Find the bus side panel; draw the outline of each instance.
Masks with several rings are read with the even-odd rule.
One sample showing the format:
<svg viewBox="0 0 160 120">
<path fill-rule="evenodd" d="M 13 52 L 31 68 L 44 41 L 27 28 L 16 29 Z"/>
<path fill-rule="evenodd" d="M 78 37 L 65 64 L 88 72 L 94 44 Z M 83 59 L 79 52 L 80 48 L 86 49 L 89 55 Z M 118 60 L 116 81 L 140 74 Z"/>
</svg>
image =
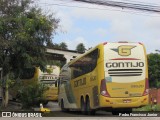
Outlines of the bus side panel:
<svg viewBox="0 0 160 120">
<path fill-rule="evenodd" d="M 60 103 L 62 99 L 64 103 L 64 107 L 67 108 L 73 108 L 73 109 L 77 108 L 76 101 L 73 89 L 74 84 L 73 79 L 72 81 L 70 77 L 71 77 L 70 73 L 71 75 L 71 69 L 69 67 L 66 67 L 62 68 L 60 75 L 60 79 L 59 92 L 58 99 L 59 103 Z"/>
</svg>

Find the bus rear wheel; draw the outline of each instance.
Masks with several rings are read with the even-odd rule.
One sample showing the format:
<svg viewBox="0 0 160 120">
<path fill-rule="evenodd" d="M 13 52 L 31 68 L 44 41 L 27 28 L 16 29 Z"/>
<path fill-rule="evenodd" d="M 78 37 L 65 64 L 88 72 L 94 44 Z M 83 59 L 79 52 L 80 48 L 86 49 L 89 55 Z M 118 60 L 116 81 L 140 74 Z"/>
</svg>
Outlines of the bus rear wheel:
<svg viewBox="0 0 160 120">
<path fill-rule="evenodd" d="M 124 108 L 123 110 L 122 108 L 122 113 L 127 113 L 128 114 L 132 113 L 132 108 Z"/>
<path fill-rule="evenodd" d="M 81 98 L 81 113 L 83 114 L 87 114 L 86 110 L 86 106 L 85 102 L 83 98 Z"/>
<path fill-rule="evenodd" d="M 62 98 L 60 105 L 61 109 L 61 111 L 65 112 L 66 110 L 64 107 L 64 103 Z"/>
<path fill-rule="evenodd" d="M 95 113 L 96 111 L 91 109 L 90 105 L 90 101 L 88 97 L 86 100 L 86 110 L 88 115 L 95 115 Z"/>
<path fill-rule="evenodd" d="M 119 109 L 112 109 L 112 115 L 119 115 L 120 112 Z"/>
</svg>

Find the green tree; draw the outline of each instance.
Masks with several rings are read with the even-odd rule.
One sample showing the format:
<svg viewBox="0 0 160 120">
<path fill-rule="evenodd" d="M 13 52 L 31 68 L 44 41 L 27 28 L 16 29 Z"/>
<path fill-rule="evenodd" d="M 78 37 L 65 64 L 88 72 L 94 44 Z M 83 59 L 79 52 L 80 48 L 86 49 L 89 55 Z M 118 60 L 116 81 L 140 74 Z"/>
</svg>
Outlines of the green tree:
<svg viewBox="0 0 160 120">
<path fill-rule="evenodd" d="M 76 48 L 77 51 L 81 53 L 84 53 L 86 49 L 83 43 L 79 43 Z"/>
<path fill-rule="evenodd" d="M 47 45 L 47 47 L 51 48 L 56 49 L 68 50 L 68 47 L 66 43 L 65 42 L 61 42 L 60 44 L 48 42 Z"/>
<path fill-rule="evenodd" d="M 151 88 L 160 88 L 160 54 L 154 53 L 152 53 L 148 55 L 148 63 L 149 71 L 148 69 L 149 73 L 149 84 Z"/>
<path fill-rule="evenodd" d="M 31 84 L 33 85 L 24 86 L 19 89 L 19 100 L 20 100 L 22 104 L 22 108 L 27 108 L 36 107 L 40 105 L 40 103 L 45 103 L 47 101 L 46 98 L 45 94 L 42 94 L 45 92 L 49 89 L 46 85 L 42 84 Z"/>
<path fill-rule="evenodd" d="M 53 44 L 53 48 L 57 49 L 61 49 L 60 48 L 59 44 L 55 43 Z"/>
<path fill-rule="evenodd" d="M 56 30 L 58 27 L 59 19 L 55 18 L 54 14 L 46 15 L 42 14 L 42 13 L 41 9 L 36 6 L 32 5 L 33 1 L 31 0 L 0 0 L 0 54 L 0 65 L 3 69 L 3 81 L 7 81 L 9 79 L 18 79 L 20 74 L 23 68 L 27 67 L 36 66 L 40 66 L 42 70 L 43 68 L 44 70 L 47 60 L 45 56 L 45 45 L 48 43 L 52 43 L 51 39 L 56 32 Z M 3 96 L 3 102 L 2 102 L 4 107 L 7 106 L 7 94 Z M 8 82 L 3 82 L 3 87 L 5 91 L 4 93 L 7 93 L 8 88 L 7 90 L 8 84 L 4 84 Z"/>
<path fill-rule="evenodd" d="M 68 50 L 68 47 L 66 43 L 65 42 L 61 42 L 59 45 L 60 49 L 64 50 Z"/>
</svg>

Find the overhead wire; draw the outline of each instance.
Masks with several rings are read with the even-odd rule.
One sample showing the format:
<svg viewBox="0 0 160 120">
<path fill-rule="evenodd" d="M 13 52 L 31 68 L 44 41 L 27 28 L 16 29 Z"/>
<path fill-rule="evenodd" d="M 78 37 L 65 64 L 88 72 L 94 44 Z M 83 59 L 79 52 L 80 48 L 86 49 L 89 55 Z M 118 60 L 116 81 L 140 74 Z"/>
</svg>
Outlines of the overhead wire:
<svg viewBox="0 0 160 120">
<path fill-rule="evenodd" d="M 87 3 L 99 5 L 108 6 L 115 7 L 124 8 L 137 10 L 151 12 L 155 12 L 160 13 L 160 6 L 153 5 L 141 4 L 136 3 L 124 2 L 115 1 L 107 0 L 103 1 L 105 0 L 72 0 L 74 1 Z"/>
<path fill-rule="evenodd" d="M 91 9 L 102 10 L 117 11 L 128 13 L 138 15 L 147 16 L 156 17 L 160 17 L 160 15 L 152 15 L 144 14 L 140 12 L 126 11 L 124 9 L 120 10 L 116 9 L 100 8 L 94 7 L 87 7 L 85 6 L 86 7 L 83 6 L 71 5 L 65 4 L 69 2 L 64 2 L 66 3 L 63 2 L 61 3 L 38 3 L 40 4 L 44 4 L 46 6 L 54 6 L 52 5 L 56 6 L 69 7 L 76 8 L 85 9 L 89 9 L 93 10 Z M 59 1 L 64 1 L 62 0 L 61 0 Z"/>
<path fill-rule="evenodd" d="M 157 3 L 145 2 L 132 0 L 121 0 L 123 1 L 127 2 L 125 1 L 129 2 L 136 3 L 144 4 L 153 5 L 157 5 Z M 160 4 L 159 3 L 159 5 L 160 5 Z"/>
</svg>

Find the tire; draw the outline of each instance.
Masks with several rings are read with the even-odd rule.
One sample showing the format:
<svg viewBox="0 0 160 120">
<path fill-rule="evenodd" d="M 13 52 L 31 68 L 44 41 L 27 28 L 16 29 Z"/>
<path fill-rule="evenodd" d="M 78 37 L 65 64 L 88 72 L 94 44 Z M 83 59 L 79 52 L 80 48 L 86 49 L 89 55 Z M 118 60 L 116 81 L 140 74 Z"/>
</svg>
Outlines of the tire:
<svg viewBox="0 0 160 120">
<path fill-rule="evenodd" d="M 118 109 L 112 109 L 112 115 L 119 115 L 119 113 L 122 112 Z"/>
<path fill-rule="evenodd" d="M 87 114 L 86 110 L 86 106 L 85 102 L 83 98 L 81 98 L 81 113 L 85 115 Z"/>
<path fill-rule="evenodd" d="M 63 99 L 62 99 L 60 104 L 61 110 L 62 111 L 64 112 L 65 111 Z"/>
<path fill-rule="evenodd" d="M 132 113 L 132 108 L 124 108 L 122 111 L 123 113 L 127 113 L 128 114 Z"/>
<path fill-rule="evenodd" d="M 90 105 L 90 101 L 88 97 L 86 100 L 86 110 L 88 115 L 95 115 L 95 113 L 96 111 L 91 109 Z"/>
<path fill-rule="evenodd" d="M 64 103 L 62 98 L 60 105 L 61 109 L 61 111 L 66 112 L 70 111 L 68 110 L 70 109 L 66 109 L 64 106 Z"/>
</svg>

